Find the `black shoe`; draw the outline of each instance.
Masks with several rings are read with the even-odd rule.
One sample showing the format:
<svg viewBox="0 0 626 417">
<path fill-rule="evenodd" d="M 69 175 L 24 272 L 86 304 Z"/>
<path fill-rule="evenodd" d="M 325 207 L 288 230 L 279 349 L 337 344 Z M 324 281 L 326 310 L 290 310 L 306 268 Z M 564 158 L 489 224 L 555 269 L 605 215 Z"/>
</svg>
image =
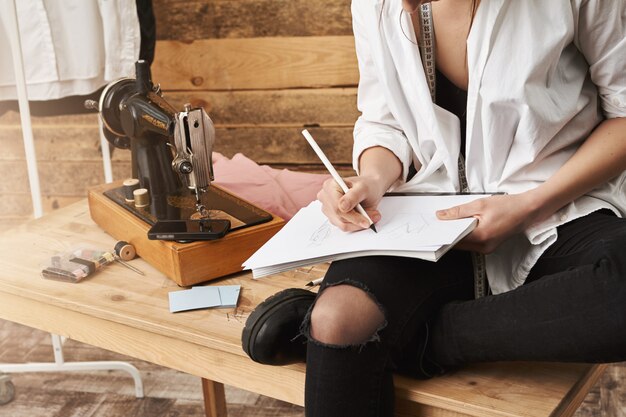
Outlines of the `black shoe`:
<svg viewBox="0 0 626 417">
<path fill-rule="evenodd" d="M 278 292 L 258 305 L 248 318 L 242 333 L 242 345 L 243 349 L 253 361 L 264 364 L 273 365 L 284 365 L 299 362 L 304 362 L 306 357 L 306 340 L 299 337 L 301 324 L 315 298 L 316 294 L 307 290 L 295 288 L 291 288 Z"/>
</svg>

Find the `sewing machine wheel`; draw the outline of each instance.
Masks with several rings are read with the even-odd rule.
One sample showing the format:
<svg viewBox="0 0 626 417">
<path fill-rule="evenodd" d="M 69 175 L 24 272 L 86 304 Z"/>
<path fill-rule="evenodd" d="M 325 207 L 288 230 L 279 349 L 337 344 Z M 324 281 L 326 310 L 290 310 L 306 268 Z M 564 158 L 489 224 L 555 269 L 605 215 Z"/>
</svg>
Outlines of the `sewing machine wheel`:
<svg viewBox="0 0 626 417">
<path fill-rule="evenodd" d="M 8 375 L 0 374 L 0 406 L 6 404 L 10 402 L 14 399 L 15 392 L 15 388 Z"/>
<path fill-rule="evenodd" d="M 98 105 L 101 119 L 103 123 L 103 131 L 106 138 L 110 143 L 116 147 L 123 149 L 130 149 L 130 139 L 126 135 L 123 128 L 120 114 L 122 110 L 119 105 L 126 97 L 136 93 L 135 80 L 128 78 L 122 78 L 107 85 L 101 95 Z"/>
</svg>

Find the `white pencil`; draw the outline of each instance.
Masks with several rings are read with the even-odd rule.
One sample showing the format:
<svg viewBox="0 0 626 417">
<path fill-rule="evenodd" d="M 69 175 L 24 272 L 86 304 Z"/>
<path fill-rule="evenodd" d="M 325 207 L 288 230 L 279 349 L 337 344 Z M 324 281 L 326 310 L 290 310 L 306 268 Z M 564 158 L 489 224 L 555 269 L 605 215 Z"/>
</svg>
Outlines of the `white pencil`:
<svg viewBox="0 0 626 417">
<path fill-rule="evenodd" d="M 344 194 L 348 192 L 349 188 L 335 169 L 309 132 L 305 128 L 302 132 L 303 135 L 327 169 L 333 178 L 340 187 L 344 193 Z M 377 232 L 373 222 L 364 209 L 361 204 L 357 204 L 356 208 L 357 212 L 364 216 L 369 222 L 369 228 L 375 232 Z"/>
<path fill-rule="evenodd" d="M 321 277 L 321 278 L 316 279 L 309 282 L 304 286 L 313 287 L 319 285 L 323 282 L 324 278 L 325 277 Z"/>
</svg>

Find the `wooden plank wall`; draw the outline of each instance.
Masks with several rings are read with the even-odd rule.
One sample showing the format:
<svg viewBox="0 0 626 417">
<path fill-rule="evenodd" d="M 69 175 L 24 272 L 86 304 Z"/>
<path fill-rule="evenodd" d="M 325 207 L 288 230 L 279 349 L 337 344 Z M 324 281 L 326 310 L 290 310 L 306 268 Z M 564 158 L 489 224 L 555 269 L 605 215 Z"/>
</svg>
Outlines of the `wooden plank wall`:
<svg viewBox="0 0 626 417">
<path fill-rule="evenodd" d="M 216 150 L 230 157 L 239 152 L 262 164 L 298 170 L 324 171 L 321 165 L 300 134 L 303 127 L 309 128 L 331 160 L 345 172 L 350 172 L 352 127 L 358 115 L 356 108 L 356 88 L 358 74 L 351 30 L 350 0 L 153 0 L 157 26 L 157 42 L 155 62 L 152 67 L 154 81 L 162 86 L 165 98 L 178 108 L 188 102 L 205 108 L 215 123 L 217 130 Z M 34 131 L 45 212 L 85 197 L 86 187 L 104 182 L 96 115 L 65 115 L 33 118 Z M 10 112 L 0 117 L 0 223 L 30 217 L 32 211 L 18 114 Z M 115 179 L 126 178 L 130 172 L 129 152 L 116 150 L 113 157 Z"/>
</svg>

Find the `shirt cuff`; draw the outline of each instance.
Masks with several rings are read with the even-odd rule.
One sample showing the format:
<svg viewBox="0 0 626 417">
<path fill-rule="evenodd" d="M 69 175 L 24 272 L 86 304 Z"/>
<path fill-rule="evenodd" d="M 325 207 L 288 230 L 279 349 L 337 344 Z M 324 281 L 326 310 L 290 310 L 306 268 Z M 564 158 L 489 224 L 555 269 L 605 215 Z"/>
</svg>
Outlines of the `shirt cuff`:
<svg viewBox="0 0 626 417">
<path fill-rule="evenodd" d="M 601 94 L 601 106 L 604 113 L 605 117 L 609 119 L 614 118 L 626 117 L 626 91 L 623 91 L 619 93 L 607 94 Z"/>
<path fill-rule="evenodd" d="M 389 150 L 399 159 L 402 164 L 403 169 L 402 176 L 402 182 L 405 183 L 409 172 L 409 168 L 413 161 L 412 154 L 412 150 L 405 137 L 400 134 L 393 134 L 388 132 L 383 134 L 372 134 L 365 136 L 355 136 L 353 151 L 353 168 L 359 175 L 359 160 L 360 156 L 366 149 L 378 146 L 384 147 Z"/>
</svg>

